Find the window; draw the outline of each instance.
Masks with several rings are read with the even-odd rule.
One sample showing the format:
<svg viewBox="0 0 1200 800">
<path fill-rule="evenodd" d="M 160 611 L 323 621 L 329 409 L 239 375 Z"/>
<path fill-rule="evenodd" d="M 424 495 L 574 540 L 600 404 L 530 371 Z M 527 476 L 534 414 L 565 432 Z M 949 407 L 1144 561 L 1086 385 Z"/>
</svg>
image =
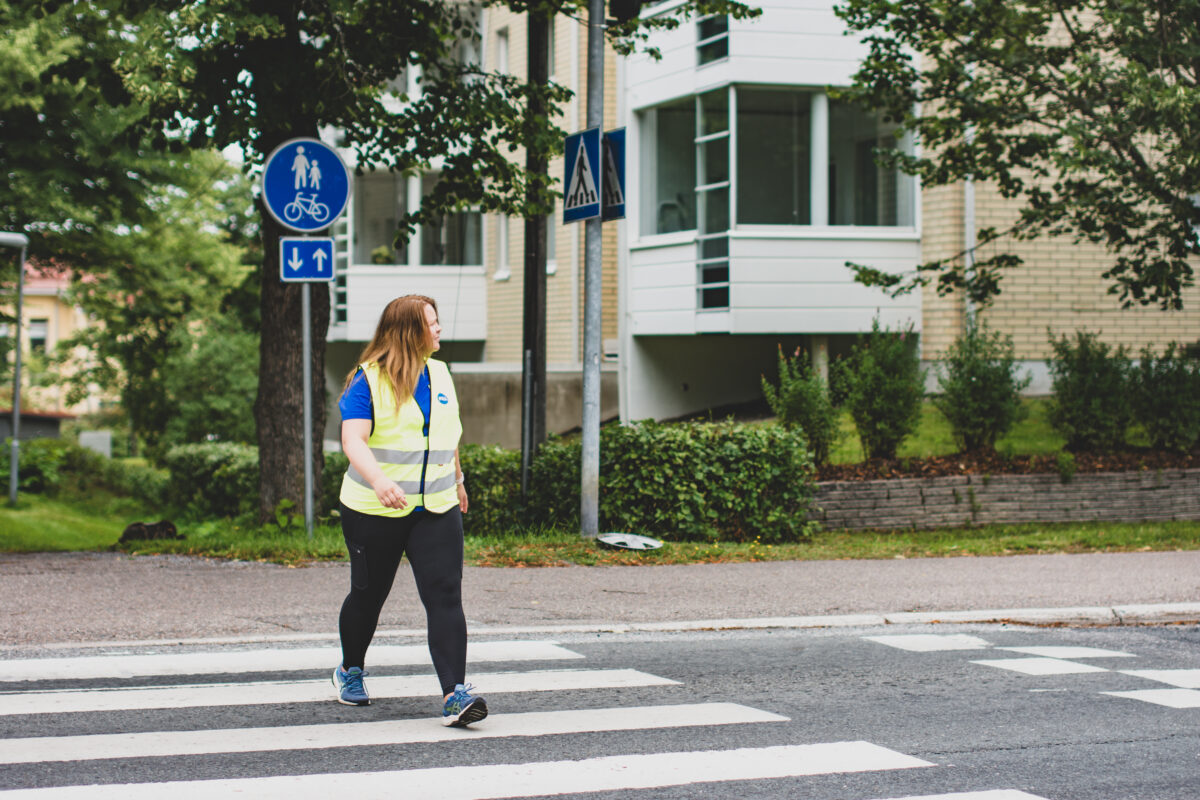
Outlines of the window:
<svg viewBox="0 0 1200 800">
<path fill-rule="evenodd" d="M 495 50 L 494 69 L 498 72 L 506 74 L 509 72 L 509 34 L 507 28 L 502 28 L 496 32 L 495 39 L 496 46 Z"/>
<path fill-rule="evenodd" d="M 738 178 L 737 187 L 737 214 L 739 224 L 806 225 L 811 223 L 810 196 L 810 116 L 811 94 L 807 92 L 768 90 L 738 89 L 737 94 L 737 128 L 739 132 L 737 151 Z"/>
<path fill-rule="evenodd" d="M 729 152 L 730 144 L 729 89 L 723 88 L 698 96 L 697 101 L 698 127 L 695 140 L 695 153 L 699 178 L 696 190 L 700 224 L 697 230 L 697 280 L 699 309 L 724 309 L 729 307 L 729 261 L 730 191 L 731 185 Z"/>
<path fill-rule="evenodd" d="M 546 249 L 547 259 L 546 270 L 547 274 L 555 274 L 557 270 L 557 226 L 560 215 L 557 211 L 547 216 L 546 221 Z"/>
<path fill-rule="evenodd" d="M 697 56 L 699 65 L 704 65 L 728 57 L 729 50 L 728 41 L 729 19 L 727 15 L 721 15 L 700 19 L 697 23 Z"/>
<path fill-rule="evenodd" d="M 552 17 L 549 21 L 548 26 L 548 78 L 553 79 L 556 74 L 556 47 L 557 43 L 556 30 L 556 17 Z"/>
<path fill-rule="evenodd" d="M 912 226 L 915 222 L 912 178 L 892 169 L 882 168 L 875 163 L 874 150 L 880 146 L 895 147 L 894 126 L 883 124 L 876 115 L 866 113 L 846 103 L 831 102 L 829 132 L 829 197 L 830 223 L 834 225 L 885 226 Z"/>
<path fill-rule="evenodd" d="M 45 353 L 47 348 L 49 325 L 49 320 L 45 318 L 32 318 L 29 322 L 29 341 L 30 351 L 34 353 Z"/>
<path fill-rule="evenodd" d="M 642 163 L 652 166 L 640 180 L 641 200 L 640 231 L 644 236 L 696 229 L 696 163 L 694 145 L 696 134 L 696 105 L 693 96 L 645 112 L 642 125 L 645 134 L 640 138 L 644 149 Z"/>
<path fill-rule="evenodd" d="M 403 176 L 389 172 L 373 172 L 357 177 L 354 182 L 354 238 L 353 261 L 358 264 L 394 265 L 407 263 L 405 247 L 393 248 L 399 220 L 406 214 L 406 183 Z"/>
<path fill-rule="evenodd" d="M 509 252 L 509 217 L 497 214 L 496 219 L 497 245 L 496 269 L 494 275 L 494 280 L 501 281 L 508 280 L 511 276 L 511 268 Z"/>
<path fill-rule="evenodd" d="M 421 264 L 426 265 L 446 265 L 457 266 L 482 264 L 482 215 L 476 210 L 461 210 L 448 213 L 436 222 L 422 226 L 421 245 Z M 422 176 L 422 194 L 427 197 L 438 180 L 437 174 Z"/>
</svg>

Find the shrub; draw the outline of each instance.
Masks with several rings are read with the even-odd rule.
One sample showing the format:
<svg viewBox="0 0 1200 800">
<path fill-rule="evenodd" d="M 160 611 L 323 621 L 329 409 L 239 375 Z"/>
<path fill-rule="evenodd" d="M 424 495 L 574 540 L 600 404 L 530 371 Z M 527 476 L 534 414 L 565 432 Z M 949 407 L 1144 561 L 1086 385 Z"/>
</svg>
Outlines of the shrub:
<svg viewBox="0 0 1200 800">
<path fill-rule="evenodd" d="M 1172 342 L 1161 357 L 1156 357 L 1148 347 L 1142 351 L 1139 364 L 1134 371 L 1134 409 L 1138 419 L 1145 426 L 1152 447 L 1183 452 L 1188 451 L 1200 441 L 1200 364 L 1187 358 L 1184 350 Z"/>
<path fill-rule="evenodd" d="M 342 451 L 325 451 L 321 481 L 321 485 L 318 493 L 319 507 L 317 513 L 329 514 L 339 508 L 339 499 L 344 475 L 349 465 L 349 460 Z"/>
<path fill-rule="evenodd" d="M 521 453 L 496 446 L 464 444 L 460 446 L 460 457 L 468 491 L 469 511 L 464 517 L 464 529 L 467 534 L 476 535 L 495 534 L 521 527 L 525 519 L 520 480 Z"/>
<path fill-rule="evenodd" d="M 763 376 L 761 380 L 763 392 L 769 406 L 785 428 L 804 433 L 816 464 L 824 464 L 840 433 L 837 413 L 833 406 L 825 383 L 798 349 L 790 357 L 785 355 L 780 345 L 778 355 L 778 389 Z"/>
<path fill-rule="evenodd" d="M 1057 339 L 1049 337 L 1054 355 L 1049 365 L 1054 395 L 1051 401 L 1049 416 L 1050 422 L 1066 439 L 1066 449 L 1073 451 L 1113 451 L 1123 447 L 1125 432 L 1132 418 L 1131 386 L 1132 369 L 1123 346 L 1115 349 L 1100 341 L 1097 334 L 1077 330 L 1073 340 L 1064 335 Z"/>
<path fill-rule="evenodd" d="M 18 451 L 18 490 L 35 493 L 52 493 L 59 488 L 64 479 L 64 468 L 72 448 L 80 449 L 65 440 L 57 438 L 38 438 L 20 441 Z M 0 480 L 6 492 L 9 486 L 11 473 L 10 465 L 12 437 L 4 439 L 4 450 L 0 457 Z"/>
<path fill-rule="evenodd" d="M 949 421 L 956 441 L 960 448 L 969 451 L 982 449 L 993 450 L 996 440 L 1005 434 L 1021 417 L 1024 410 L 1020 400 L 1020 393 L 1031 381 L 1031 376 L 1017 377 L 1012 337 L 998 331 L 991 331 L 985 326 L 970 324 L 948 349 L 944 365 L 944 374 L 939 373 L 938 380 L 941 393 L 933 399 L 933 403 Z"/>
<path fill-rule="evenodd" d="M 221 442 L 208 443 L 181 445 L 172 448 L 166 453 L 165 463 L 170 472 L 167 494 L 167 501 L 188 515 L 200 519 L 233 517 L 255 510 L 258 505 L 258 449 L 250 445 Z"/>
<path fill-rule="evenodd" d="M 634 424 L 605 426 L 601 432 L 599 504 L 599 524 L 603 530 L 636 532 L 674 540 L 795 541 L 807 534 L 806 516 L 813 490 L 811 459 L 802 439 L 778 425 L 742 425 L 731 422 L 662 424 L 646 421 Z M 533 526 L 578 528 L 580 500 L 580 443 L 553 438 L 540 448 L 533 465 L 528 520 Z"/>
<path fill-rule="evenodd" d="M 531 524 L 544 527 L 562 527 L 578 530 L 580 526 L 581 482 L 581 441 L 577 438 L 566 439 L 551 435 L 539 448 L 530 468 L 530 486 L 527 518 Z M 604 456 L 604 435 L 609 425 L 601 428 L 601 460 Z M 601 481 L 605 477 L 601 466 Z"/>
<path fill-rule="evenodd" d="M 924 391 L 924 371 L 920 369 L 915 337 L 911 327 L 897 334 L 882 330 L 876 317 L 869 335 L 860 337 L 847 358 L 836 362 L 838 381 L 846 394 L 846 405 L 854 420 L 863 449 L 868 458 L 893 458 L 901 441 L 917 428 Z"/>
</svg>

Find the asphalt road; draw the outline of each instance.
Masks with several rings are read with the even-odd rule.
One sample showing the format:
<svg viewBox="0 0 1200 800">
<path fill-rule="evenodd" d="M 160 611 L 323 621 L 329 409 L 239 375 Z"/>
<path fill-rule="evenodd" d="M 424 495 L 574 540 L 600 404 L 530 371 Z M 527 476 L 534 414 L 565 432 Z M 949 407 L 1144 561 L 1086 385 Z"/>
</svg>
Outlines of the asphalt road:
<svg viewBox="0 0 1200 800">
<path fill-rule="evenodd" d="M 570 792 L 577 800 L 674 800 L 718 797 L 865 800 L 953 795 L 956 800 L 1187 800 L 1197 797 L 1200 706 L 1173 709 L 1139 694 L 1200 678 L 1200 625 L 1047 629 L 1000 625 L 668 633 L 574 634 L 555 638 L 567 661 L 526 660 L 514 649 L 497 661 L 472 663 L 471 676 L 487 695 L 494 714 L 467 731 L 442 728 L 433 718 L 434 700 L 422 692 L 393 697 L 387 681 L 411 676 L 434 685 L 427 664 L 380 666 L 368 681 L 376 702 L 367 709 L 333 704 L 324 669 L 228 674 L 36 679 L 5 683 L 0 692 L 0 757 L 31 761 L 0 765 L 0 790 L 46 788 L 49 794 L 13 792 L 12 799 L 55 797 L 54 787 L 78 786 L 78 798 L 198 797 L 239 796 L 327 797 L 325 783 L 359 797 L 393 796 L 400 786 L 409 798 L 532 796 Z M 214 653 L 233 661 L 255 654 L 254 645 L 193 645 L 62 651 L 59 658 L 83 657 L 88 664 L 146 653 L 170 661 Z M 151 708 L 122 708 L 122 688 L 136 702 L 159 687 L 223 690 L 229 684 L 251 689 L 251 701 L 221 706 L 189 706 L 177 699 Z M 552 678 L 585 670 L 633 676 L 623 685 L 552 689 Z M 29 698 L 56 703 L 114 702 L 112 710 L 24 713 L 20 704 Z M 254 695 L 289 683 L 318 692 L 310 701 L 255 702 Z M 180 736 L 219 732 L 197 752 L 151 756 L 138 748 L 171 748 Z M 109 732 L 122 734 L 106 746 L 135 748 L 123 757 L 78 756 Z M 536 679 L 525 690 L 503 691 L 503 675 L 516 672 Z M 328 725 L 354 723 L 325 745 L 317 742 Z M 356 742 L 394 724 L 397 740 Z M 640 721 L 648 710 L 672 709 L 655 727 Z M 523 733 L 504 728 L 531 719 L 539 722 Z M 251 751 L 232 752 L 244 738 Z M 285 749 L 299 735 L 299 749 Z"/>
<path fill-rule="evenodd" d="M 502 626 L 586 626 L 706 620 L 964 610 L 1116 606 L 1134 604 L 1197 603 L 1200 599 L 1200 551 L 1177 552 L 859 561 L 781 562 L 636 567 L 466 568 L 463 601 L 474 632 Z M 336 631 L 336 617 L 349 582 L 346 564 L 325 564 L 301 568 L 167 556 L 132 556 L 110 553 L 0 555 L 0 647 L 72 642 L 329 633 Z M 419 629 L 425 623 L 407 567 L 403 567 L 381 619 L 381 629 Z"/>
</svg>

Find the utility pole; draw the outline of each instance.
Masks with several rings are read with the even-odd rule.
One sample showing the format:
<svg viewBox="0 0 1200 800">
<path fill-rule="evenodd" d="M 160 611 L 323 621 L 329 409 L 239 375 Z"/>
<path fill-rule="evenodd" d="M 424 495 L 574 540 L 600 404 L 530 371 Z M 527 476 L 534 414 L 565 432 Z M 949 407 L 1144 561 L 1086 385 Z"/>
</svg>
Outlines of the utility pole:
<svg viewBox="0 0 1200 800">
<path fill-rule="evenodd" d="M 547 224 L 553 224 L 544 214 L 526 216 L 525 228 L 522 401 L 522 436 L 521 489 L 523 497 L 528 495 L 531 465 L 536 452 L 546 438 L 546 380 Z M 541 86 L 549 81 L 549 33 L 553 18 L 545 5 L 530 6 L 528 14 L 528 38 L 527 61 L 529 82 Z M 547 175 L 548 155 L 539 148 L 529 146 L 526 152 L 526 168 L 530 174 Z M 539 96 L 531 96 L 529 113 L 531 118 L 543 117 L 547 112 Z M 535 189 L 530 189 L 526 197 L 527 203 L 535 200 Z"/>
<path fill-rule="evenodd" d="M 20 248 L 20 257 L 17 273 L 17 288 L 14 329 L 14 362 L 10 464 L 9 502 L 14 508 L 17 504 L 18 489 L 21 380 L 21 337 L 23 290 L 23 285 L 28 239 L 23 233 L 0 232 L 0 246 Z"/>
<path fill-rule="evenodd" d="M 581 482 L 581 535 L 593 539 L 599 534 L 598 512 L 599 474 L 600 378 L 602 267 L 602 219 L 598 216 L 585 220 L 585 289 L 583 347 L 583 370 Z M 603 128 L 605 0 L 589 0 L 587 79 L 587 105 L 586 128 Z"/>
</svg>

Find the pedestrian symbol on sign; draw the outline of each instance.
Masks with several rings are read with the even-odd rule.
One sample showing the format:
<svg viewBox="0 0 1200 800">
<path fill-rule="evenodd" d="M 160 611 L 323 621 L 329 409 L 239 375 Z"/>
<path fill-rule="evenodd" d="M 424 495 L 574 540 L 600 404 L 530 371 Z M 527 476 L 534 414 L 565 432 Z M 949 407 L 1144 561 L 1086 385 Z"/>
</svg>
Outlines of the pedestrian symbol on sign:
<svg viewBox="0 0 1200 800">
<path fill-rule="evenodd" d="M 575 164 L 575 168 L 566 198 L 566 206 L 569 210 L 592 204 L 597 201 L 596 185 L 591 167 L 588 161 L 587 149 L 581 140 Z"/>
<path fill-rule="evenodd" d="M 262 182 L 263 198 L 271 216 L 285 228 L 304 233 L 311 233 L 326 228 L 345 210 L 349 194 L 349 173 L 336 150 L 317 139 L 297 138 L 283 143 L 272 152 L 264 166 Z"/>
</svg>

